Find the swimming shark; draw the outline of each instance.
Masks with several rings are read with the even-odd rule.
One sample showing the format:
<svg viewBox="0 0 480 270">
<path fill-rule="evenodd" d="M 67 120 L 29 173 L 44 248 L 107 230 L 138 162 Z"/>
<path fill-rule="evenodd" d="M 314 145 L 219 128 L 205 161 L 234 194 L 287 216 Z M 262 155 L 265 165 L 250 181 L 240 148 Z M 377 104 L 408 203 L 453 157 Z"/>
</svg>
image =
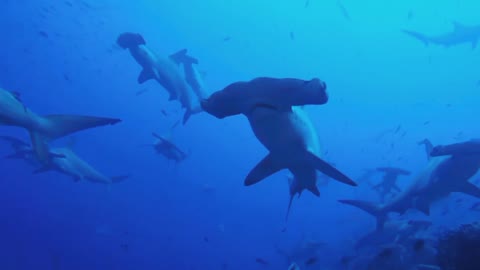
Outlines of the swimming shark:
<svg viewBox="0 0 480 270">
<path fill-rule="evenodd" d="M 196 69 L 194 65 L 199 65 L 199 60 L 187 54 L 188 53 L 187 49 L 183 49 L 169 57 L 176 63 L 182 65 L 184 70 L 185 78 L 187 82 L 196 94 L 199 99 L 205 99 L 209 97 L 209 92 L 206 88 L 203 81 L 203 77 L 200 72 Z"/>
<path fill-rule="evenodd" d="M 97 183 L 106 183 L 104 184 L 117 183 L 123 181 L 129 177 L 128 175 L 112 177 L 106 177 L 95 169 L 85 161 L 79 157 L 68 147 L 50 149 L 50 158 L 48 163 L 38 161 L 30 144 L 14 137 L 6 136 L 0 136 L 0 139 L 8 141 L 15 152 L 5 157 L 11 159 L 21 159 L 33 166 L 40 167 L 33 172 L 36 173 L 40 173 L 52 170 L 55 170 L 73 178 L 75 182 L 85 179 Z"/>
<path fill-rule="evenodd" d="M 112 177 L 108 177 L 98 171 L 89 164 L 84 160 L 74 153 L 71 149 L 67 147 L 61 148 L 53 148 L 50 150 L 54 153 L 63 156 L 60 158 L 54 158 L 47 164 L 34 171 L 36 174 L 45 172 L 53 170 L 60 172 L 64 174 L 72 177 L 75 182 L 82 180 L 86 180 L 94 183 L 109 184 L 118 183 L 123 181 L 127 179 L 130 175 L 125 175 Z"/>
<path fill-rule="evenodd" d="M 145 39 L 139 34 L 126 32 L 128 33 L 122 33 L 117 39 L 117 44 L 124 49 L 128 49 L 135 60 L 142 68 L 142 70 L 137 81 L 141 84 L 149 80 L 155 80 L 166 89 L 169 94 L 169 100 L 177 100 L 181 103 L 182 107 L 186 109 L 183 119 L 183 123 L 185 124 L 192 114 L 201 112 L 201 108 L 199 103 L 200 99 L 196 95 L 187 83 L 178 66 L 171 57 L 160 57 L 148 47 L 147 48 Z"/>
<path fill-rule="evenodd" d="M 424 140 L 421 144 L 425 144 L 429 158 L 429 162 L 425 169 L 417 175 L 417 176 L 403 192 L 388 202 L 382 205 L 378 205 L 370 202 L 357 200 L 340 200 L 341 203 L 348 204 L 359 208 L 376 217 L 377 221 L 377 229 L 382 229 L 387 218 L 388 213 L 393 212 L 403 214 L 410 209 L 416 209 L 428 215 L 430 214 L 430 205 L 434 202 L 442 198 L 446 197 L 453 192 L 458 192 L 480 198 L 480 188 L 468 181 L 476 174 L 480 167 L 480 154 L 475 154 L 480 152 L 480 145 L 473 143 L 477 140 L 467 142 L 443 146 L 434 147 L 428 140 Z M 477 146 L 476 150 L 472 150 L 467 146 L 473 146 Z"/>
<path fill-rule="evenodd" d="M 260 161 L 250 172 L 243 183 L 247 186 L 255 184 L 283 169 L 288 169 L 294 176 L 290 186 L 290 200 L 287 212 L 287 219 L 294 195 L 300 195 L 305 188 L 317 196 L 321 195 L 317 186 L 317 170 L 336 180 L 355 187 L 356 183 L 344 174 L 319 157 L 320 151 L 318 135 L 306 111 L 301 107 L 294 105 L 319 104 L 325 104 L 328 100 L 325 84 L 318 79 L 307 81 L 296 79 L 278 79 L 265 77 L 245 83 L 234 84 L 214 94 L 208 100 L 204 100 L 202 104 L 207 112 L 220 118 L 241 113 L 246 116 L 256 137 L 268 150 L 269 154 Z M 229 105 L 220 104 L 224 101 Z M 240 89 L 235 89 L 238 85 Z"/>
<path fill-rule="evenodd" d="M 387 195 L 401 192 L 401 189 L 398 187 L 397 182 L 398 177 L 401 175 L 407 176 L 412 173 L 403 169 L 391 167 L 380 167 L 376 170 L 380 172 L 384 173 L 382 181 L 378 184 L 374 185 L 373 188 L 375 190 L 379 193 L 382 204 L 384 202 Z"/>
<path fill-rule="evenodd" d="M 122 121 L 119 119 L 98 117 L 77 115 L 53 115 L 41 116 L 36 114 L 23 104 L 18 94 L 0 88 L 0 125 L 15 126 L 24 128 L 29 132 L 35 155 L 39 161 L 46 161 L 50 158 L 50 153 L 48 145 L 49 141 L 57 139 L 81 130 L 107 125 L 112 125 Z"/>
<path fill-rule="evenodd" d="M 406 34 L 422 42 L 426 45 L 433 44 L 444 45 L 442 46 L 448 47 L 465 43 L 470 43 L 472 48 L 472 49 L 476 48 L 478 42 L 480 38 L 480 25 L 469 26 L 458 22 L 453 22 L 453 30 L 450 32 L 436 36 L 430 36 L 418 32 L 407 30 L 401 30 Z"/>
<path fill-rule="evenodd" d="M 328 100 L 328 96 L 326 90 L 326 83 L 316 78 L 309 80 L 305 80 L 290 78 L 281 79 L 265 77 L 260 77 L 248 81 L 236 82 L 229 85 L 223 89 L 214 93 L 207 99 L 201 100 L 201 105 L 203 109 L 210 114 L 220 119 L 230 116 L 242 114 L 247 115 L 257 107 L 266 107 L 270 106 L 273 109 L 278 109 L 284 111 L 290 110 L 291 106 L 314 105 L 320 105 L 325 104 Z"/>
<path fill-rule="evenodd" d="M 165 136 L 161 136 L 155 133 L 151 133 L 157 140 L 153 145 L 154 148 L 156 152 L 166 157 L 167 159 L 172 160 L 178 163 L 184 160 L 188 157 L 188 154 L 184 152 L 170 140 Z"/>
</svg>

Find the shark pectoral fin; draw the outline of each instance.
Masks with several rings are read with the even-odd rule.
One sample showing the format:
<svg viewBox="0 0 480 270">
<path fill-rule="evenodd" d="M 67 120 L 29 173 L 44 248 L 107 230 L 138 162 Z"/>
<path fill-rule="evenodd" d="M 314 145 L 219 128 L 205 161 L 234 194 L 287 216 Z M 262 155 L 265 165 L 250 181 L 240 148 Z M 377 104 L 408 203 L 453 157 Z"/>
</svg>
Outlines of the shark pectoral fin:
<svg viewBox="0 0 480 270">
<path fill-rule="evenodd" d="M 124 175 L 111 177 L 111 182 L 114 183 L 119 183 L 124 181 L 129 178 L 130 178 L 130 175 L 128 174 L 126 175 Z"/>
<path fill-rule="evenodd" d="M 44 117 L 45 125 L 47 129 L 45 136 L 49 139 L 57 139 L 73 133 L 79 131 L 96 127 L 108 125 L 113 125 L 122 121 L 120 119 L 100 117 L 89 116 L 75 115 L 49 115 Z"/>
<path fill-rule="evenodd" d="M 309 191 L 312 192 L 315 196 L 319 197 L 320 196 L 320 192 L 317 186 L 315 185 L 313 186 L 308 188 Z"/>
<path fill-rule="evenodd" d="M 288 206 L 285 220 L 288 221 L 290 211 L 291 207 L 294 197 L 295 194 L 290 194 L 290 197 Z"/>
<path fill-rule="evenodd" d="M 188 108 L 185 112 L 182 122 L 183 125 L 185 125 L 191 116 L 192 115 L 192 111 L 189 109 Z"/>
<path fill-rule="evenodd" d="M 149 80 L 157 78 L 156 77 L 156 75 L 153 69 L 143 69 L 139 75 L 137 82 L 140 84 L 142 84 Z"/>
<path fill-rule="evenodd" d="M 285 167 L 283 167 L 275 161 L 271 154 L 268 154 L 265 158 L 260 161 L 250 172 L 246 178 L 244 182 L 244 186 L 249 186 L 257 183 L 271 175 L 283 169 Z"/>
<path fill-rule="evenodd" d="M 475 185 L 469 182 L 466 182 L 462 184 L 458 190 L 458 192 L 459 192 L 478 198 L 480 198 L 480 188 L 479 188 Z"/>
<path fill-rule="evenodd" d="M 311 164 L 315 169 L 336 180 L 345 184 L 353 186 L 357 186 L 357 184 L 347 176 L 323 160 L 318 157 L 314 154 L 310 152 L 306 152 L 306 158 L 309 164 Z"/>
</svg>

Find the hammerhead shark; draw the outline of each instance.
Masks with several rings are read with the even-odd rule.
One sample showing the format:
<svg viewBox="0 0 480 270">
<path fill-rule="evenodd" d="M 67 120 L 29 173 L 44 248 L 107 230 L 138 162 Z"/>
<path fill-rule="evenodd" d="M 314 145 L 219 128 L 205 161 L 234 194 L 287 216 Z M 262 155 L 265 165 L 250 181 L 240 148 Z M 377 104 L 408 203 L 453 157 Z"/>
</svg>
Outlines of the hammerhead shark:
<svg viewBox="0 0 480 270">
<path fill-rule="evenodd" d="M 34 113 L 22 103 L 19 94 L 5 90 L 0 88 L 0 125 L 4 125 L 21 127 L 27 130 L 30 134 L 34 152 L 38 160 L 42 161 L 46 161 L 50 158 L 50 153 L 48 145 L 49 141 L 60 138 L 78 131 L 95 127 L 115 124 L 121 121 L 120 119 L 87 116 L 75 115 L 53 115 L 41 116 Z"/>
<path fill-rule="evenodd" d="M 297 79 L 279 79 L 262 77 L 248 82 L 233 83 L 202 102 L 203 109 L 218 118 L 222 118 L 233 115 L 242 114 L 246 116 L 257 139 L 269 150 L 269 154 L 254 167 L 247 176 L 244 182 L 246 186 L 255 184 L 283 169 L 288 169 L 294 177 L 290 185 L 290 200 L 287 212 L 287 218 L 294 195 L 300 195 L 305 188 L 317 196 L 321 195 L 317 187 L 317 170 L 336 180 L 349 185 L 356 186 L 355 182 L 338 170 L 319 157 L 320 152 L 319 141 L 316 131 L 307 113 L 298 105 L 317 104 L 324 104 L 329 100 L 326 91 L 326 84 L 317 79 L 308 81 Z"/>
<path fill-rule="evenodd" d="M 376 171 L 384 173 L 382 181 L 378 184 L 374 185 L 373 189 L 379 192 L 381 198 L 381 202 L 384 202 L 387 195 L 401 192 L 401 189 L 398 187 L 397 182 L 398 176 L 402 175 L 407 176 L 412 173 L 403 169 L 391 167 L 379 167 Z"/>
<path fill-rule="evenodd" d="M 416 209 L 428 215 L 430 212 L 430 205 L 434 202 L 442 198 L 446 197 L 453 192 L 458 192 L 480 198 L 480 189 L 469 181 L 478 171 L 480 167 L 480 143 L 476 140 L 468 141 L 461 143 L 435 147 L 427 140 L 420 142 L 425 145 L 429 160 L 427 167 L 412 181 L 412 184 L 396 197 L 390 201 L 382 205 L 377 205 L 373 203 L 359 200 L 340 200 L 341 203 L 352 205 L 365 211 L 376 217 L 377 221 L 377 229 L 382 229 L 387 217 L 388 213 L 393 212 L 403 214 L 409 209 Z"/>
<path fill-rule="evenodd" d="M 117 44 L 124 49 L 128 49 L 135 60 L 143 68 L 138 78 L 138 83 L 141 84 L 149 80 L 155 80 L 166 89 L 169 94 L 169 100 L 177 100 L 181 103 L 182 107 L 186 109 L 183 120 L 184 125 L 186 123 L 192 114 L 201 112 L 201 108 L 199 103 L 200 99 L 196 95 L 187 83 L 178 66 L 172 57 L 179 54 L 175 54 L 169 57 L 160 57 L 152 50 L 146 46 L 146 42 L 142 35 L 134 33 L 127 33 L 120 34 L 117 40 Z"/>
<path fill-rule="evenodd" d="M 209 95 L 209 91 L 205 87 L 202 74 L 200 73 L 194 65 L 199 65 L 199 60 L 187 54 L 188 53 L 187 49 L 183 49 L 178 52 L 170 56 L 170 57 L 174 62 L 183 66 L 186 81 L 190 86 L 196 94 L 198 98 L 202 99 L 206 99 Z"/>
<path fill-rule="evenodd" d="M 188 154 L 184 152 L 169 139 L 165 136 L 161 136 L 155 133 L 151 133 L 157 140 L 153 145 L 154 148 L 156 152 L 166 157 L 167 159 L 172 160 L 178 163 L 184 160 L 188 157 Z"/>
<path fill-rule="evenodd" d="M 422 42 L 426 45 L 433 44 L 444 45 L 442 46 L 448 47 L 465 43 L 470 43 L 472 48 L 472 49 L 476 48 L 478 41 L 480 38 L 480 25 L 470 26 L 462 24 L 458 22 L 453 22 L 453 30 L 450 32 L 436 36 L 430 36 L 418 32 L 407 30 L 403 30 L 403 32 L 412 37 Z"/>
<path fill-rule="evenodd" d="M 40 167 L 33 172 L 36 173 L 40 173 L 55 170 L 73 178 L 75 182 L 82 180 L 87 180 L 96 183 L 111 184 L 121 182 L 130 177 L 127 175 L 112 177 L 108 177 L 99 172 L 89 164 L 78 156 L 68 147 L 50 149 L 50 158 L 48 163 L 38 161 L 31 146 L 27 143 L 19 139 L 8 136 L 0 136 L 0 138 L 10 143 L 10 145 L 13 149 L 14 153 L 5 157 L 11 159 L 20 159 L 24 160 L 29 164 Z"/>
</svg>

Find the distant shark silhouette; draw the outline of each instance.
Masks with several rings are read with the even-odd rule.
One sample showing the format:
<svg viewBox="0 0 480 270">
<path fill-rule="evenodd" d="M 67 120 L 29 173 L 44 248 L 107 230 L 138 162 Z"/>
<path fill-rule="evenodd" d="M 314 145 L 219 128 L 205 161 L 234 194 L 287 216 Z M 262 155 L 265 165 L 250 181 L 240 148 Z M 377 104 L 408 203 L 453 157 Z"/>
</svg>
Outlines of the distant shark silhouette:
<svg viewBox="0 0 480 270">
<path fill-rule="evenodd" d="M 377 205 L 370 202 L 355 200 L 340 200 L 340 202 L 357 207 L 367 212 L 376 217 L 377 221 L 377 229 L 382 229 L 389 212 L 396 212 L 402 214 L 412 208 L 417 209 L 427 215 L 430 213 L 430 205 L 434 202 L 449 195 L 451 192 L 459 192 L 480 198 L 480 189 L 468 181 L 477 173 L 480 167 L 480 145 L 477 140 L 468 141 L 463 143 L 434 147 L 427 139 L 420 143 L 426 145 L 427 152 L 430 157 L 429 163 L 425 169 L 413 180 L 411 185 L 395 198 L 383 205 Z"/>
<path fill-rule="evenodd" d="M 171 160 L 175 161 L 177 163 L 181 162 L 187 158 L 188 154 L 184 152 L 177 146 L 168 138 L 165 136 L 161 136 L 155 133 L 151 133 L 158 141 L 153 144 L 153 146 L 156 152 L 164 156 L 168 159 Z"/>
<path fill-rule="evenodd" d="M 96 183 L 110 184 L 124 181 L 129 177 L 128 175 L 113 177 L 106 177 L 95 169 L 85 161 L 78 157 L 69 147 L 59 148 L 52 148 L 50 151 L 50 158 L 48 163 L 38 161 L 35 156 L 33 150 L 29 144 L 19 139 L 8 136 L 0 136 L 0 138 L 10 143 L 11 146 L 15 152 L 12 154 L 7 156 L 6 158 L 13 159 L 20 159 L 24 160 L 30 164 L 36 166 L 40 165 L 41 167 L 33 172 L 36 173 L 40 173 L 52 170 L 60 172 L 73 178 L 75 182 L 82 180 L 87 180 Z"/>
<path fill-rule="evenodd" d="M 476 48 L 478 42 L 480 38 L 480 25 L 470 26 L 465 25 L 458 22 L 453 22 L 453 31 L 441 35 L 435 36 L 430 36 L 418 32 L 407 30 L 401 30 L 406 34 L 422 42 L 426 45 L 433 44 L 442 45 L 448 47 L 465 43 L 470 43 L 472 48 L 472 49 Z"/>
<path fill-rule="evenodd" d="M 199 103 L 200 99 L 196 95 L 186 81 L 184 76 L 175 62 L 172 57 L 178 54 L 178 53 L 168 57 L 160 57 L 147 47 L 144 38 L 139 34 L 126 32 L 120 35 L 117 40 L 117 44 L 124 49 L 128 49 L 133 57 L 137 62 L 143 68 L 138 78 L 138 83 L 143 83 L 149 80 L 155 80 L 166 89 L 169 94 L 169 100 L 179 100 L 183 108 L 186 109 L 183 119 L 183 123 L 185 124 L 192 114 L 201 112 L 201 108 Z"/>
<path fill-rule="evenodd" d="M 403 169 L 391 167 L 379 167 L 376 171 L 384 173 L 382 181 L 378 184 L 374 185 L 373 188 L 375 190 L 379 193 L 382 204 L 387 196 L 387 195 L 401 192 L 401 189 L 398 187 L 397 182 L 398 176 L 402 175 L 407 176 L 412 173 Z"/>
<path fill-rule="evenodd" d="M 48 147 L 48 142 L 71 134 L 78 131 L 95 127 L 115 124 L 122 121 L 118 119 L 75 115 L 56 115 L 40 116 L 34 113 L 23 104 L 20 99 L 19 94 L 5 90 L 0 88 L 0 125 L 4 125 L 22 127 L 29 131 L 35 155 L 39 161 L 48 161 L 50 153 Z"/>
<path fill-rule="evenodd" d="M 294 79 L 257 78 L 249 82 L 233 83 L 202 102 L 204 110 L 219 118 L 242 113 L 246 116 L 257 139 L 269 150 L 269 154 L 254 167 L 245 179 L 245 185 L 249 186 L 259 182 L 277 172 L 284 169 L 288 169 L 294 177 L 290 185 L 290 200 L 287 212 L 287 220 L 294 194 L 300 195 L 305 188 L 317 196 L 321 195 L 317 187 L 317 170 L 340 182 L 353 186 L 357 185 L 351 179 L 319 157 L 319 140 L 315 129 L 308 115 L 302 108 L 294 105 L 319 104 L 325 104 L 328 100 L 325 83 L 315 79 L 309 81 Z"/>
</svg>

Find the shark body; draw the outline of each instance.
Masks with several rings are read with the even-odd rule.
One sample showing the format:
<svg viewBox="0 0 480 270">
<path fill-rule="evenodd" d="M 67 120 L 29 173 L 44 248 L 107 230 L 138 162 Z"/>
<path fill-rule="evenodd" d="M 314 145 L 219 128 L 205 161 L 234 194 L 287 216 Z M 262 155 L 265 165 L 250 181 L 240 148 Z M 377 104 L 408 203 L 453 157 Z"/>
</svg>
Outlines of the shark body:
<svg viewBox="0 0 480 270">
<path fill-rule="evenodd" d="M 137 81 L 141 84 L 149 80 L 155 80 L 166 89 L 169 94 L 169 100 L 178 100 L 186 111 L 183 118 L 183 123 L 185 124 L 192 114 L 201 112 L 200 101 L 186 81 L 184 76 L 175 61 L 170 57 L 161 57 L 147 47 L 144 39 L 140 34 L 130 33 L 122 33 L 117 40 L 117 44 L 124 49 L 128 49 L 135 60 L 142 68 L 142 70 Z"/>
<path fill-rule="evenodd" d="M 48 142 L 71 134 L 78 131 L 95 127 L 115 124 L 121 121 L 120 119 L 87 116 L 75 115 L 54 115 L 40 116 L 33 112 L 21 102 L 19 95 L 0 88 L 0 125 L 4 125 L 20 127 L 26 129 L 30 134 L 34 152 L 39 161 L 47 161 L 49 158 Z"/>
<path fill-rule="evenodd" d="M 431 36 L 417 32 L 409 30 L 403 30 L 404 33 L 422 42 L 426 45 L 433 44 L 441 45 L 447 47 L 449 47 L 461 44 L 467 43 L 471 44 L 472 49 L 476 48 L 477 45 L 480 38 L 480 25 L 470 26 L 465 25 L 454 21 L 453 26 L 453 30 L 447 33 L 435 36 Z"/>
</svg>

